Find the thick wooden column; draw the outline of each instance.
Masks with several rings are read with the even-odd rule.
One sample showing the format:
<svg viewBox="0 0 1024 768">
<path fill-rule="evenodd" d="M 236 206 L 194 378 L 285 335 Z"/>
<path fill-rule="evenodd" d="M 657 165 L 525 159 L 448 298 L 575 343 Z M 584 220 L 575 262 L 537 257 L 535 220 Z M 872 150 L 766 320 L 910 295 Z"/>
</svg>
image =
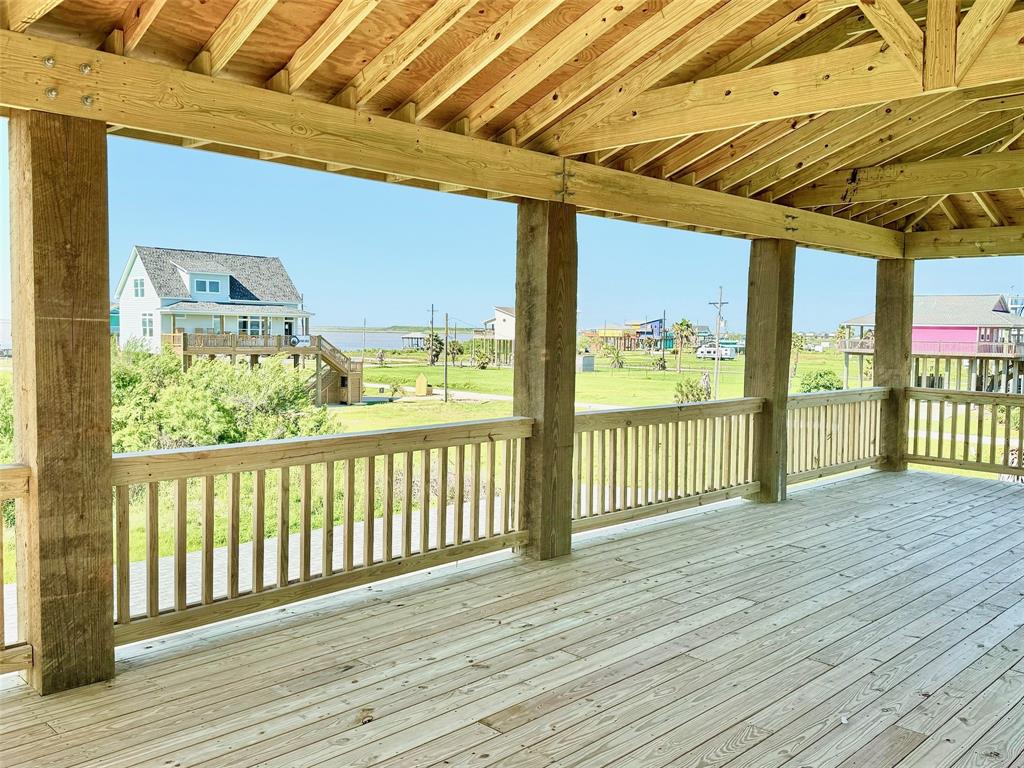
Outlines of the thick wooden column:
<svg viewBox="0 0 1024 768">
<path fill-rule="evenodd" d="M 792 330 L 792 314 L 795 267 L 795 242 L 773 239 L 762 239 L 751 242 L 749 266 L 746 333 L 747 337 L 744 379 L 744 396 L 765 398 L 765 405 L 759 419 L 754 450 L 755 475 L 761 486 L 758 500 L 770 502 L 783 501 L 786 497 L 786 472 L 787 442 L 786 421 Z"/>
<path fill-rule="evenodd" d="M 514 414 L 535 419 L 533 436 L 525 441 L 523 468 L 523 522 L 531 533 L 526 553 L 541 560 L 569 553 L 571 541 L 571 471 L 573 446 L 577 271 L 576 211 L 573 205 L 524 199 L 519 205 L 518 218 L 514 383 Z"/>
<path fill-rule="evenodd" d="M 10 118 L 11 251 L 16 459 L 33 468 L 29 496 L 17 510 L 19 613 L 22 635 L 34 649 L 34 666 L 25 676 L 40 693 L 50 693 L 111 678 L 114 672 L 113 643 L 111 436 L 106 126 L 99 122 L 35 112 L 13 111 Z"/>
<path fill-rule="evenodd" d="M 876 305 L 874 355 L 874 385 L 891 388 L 890 397 L 882 403 L 881 420 L 881 443 L 882 469 L 902 472 L 907 466 L 906 456 L 907 452 L 908 412 L 905 390 L 911 376 L 914 264 L 913 260 L 878 260 L 876 276 Z"/>
</svg>

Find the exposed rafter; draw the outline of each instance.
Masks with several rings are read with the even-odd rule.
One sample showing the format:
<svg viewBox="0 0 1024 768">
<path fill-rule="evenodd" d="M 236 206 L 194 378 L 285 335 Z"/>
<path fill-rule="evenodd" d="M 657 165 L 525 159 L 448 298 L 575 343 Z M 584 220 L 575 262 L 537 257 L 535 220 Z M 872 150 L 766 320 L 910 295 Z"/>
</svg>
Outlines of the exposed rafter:
<svg viewBox="0 0 1024 768">
<path fill-rule="evenodd" d="M 476 4 L 478 0 L 439 0 L 374 57 L 346 86 L 336 98 L 337 103 L 357 108 L 362 107 L 418 57 L 425 50 L 453 26 Z"/>
<path fill-rule="evenodd" d="M 8 29 L 19 32 L 24 31 L 33 23 L 44 16 L 59 5 L 63 0 L 6 0 L 6 17 L 5 22 Z M 0 8 L 0 22 L 4 22 L 3 8 Z"/>
<path fill-rule="evenodd" d="M 906 241 L 905 254 L 907 258 L 919 259 L 951 258 L 977 256 L 1024 255 L 1024 226 L 1006 226 L 989 228 L 944 230 L 909 233 L 905 235 Z"/>
<path fill-rule="evenodd" d="M 924 69 L 923 84 L 926 91 L 950 88 L 955 85 L 957 31 L 960 17 L 959 0 L 928 0 L 926 23 Z"/>
<path fill-rule="evenodd" d="M 378 4 L 381 0 L 341 0 L 341 2 L 322 25 L 296 50 L 286 66 L 271 78 L 269 87 L 287 92 L 294 92 L 305 82 Z"/>
<path fill-rule="evenodd" d="M 923 80 L 925 36 L 922 30 L 906 11 L 898 0 L 859 0 L 858 5 L 865 15 L 872 23 L 882 37 L 899 55 L 904 63 L 919 80 Z"/>
<path fill-rule="evenodd" d="M 425 117 L 439 106 L 458 89 L 509 48 L 546 16 L 561 4 L 561 0 L 518 0 L 514 6 L 469 44 L 421 86 L 416 91 L 405 103 L 416 103 L 418 119 Z"/>
<path fill-rule="evenodd" d="M 958 83 L 963 81 L 990 41 L 1014 4 L 1014 0 L 985 0 L 975 4 L 962 20 L 957 32 L 956 79 Z"/>
<path fill-rule="evenodd" d="M 168 0 L 131 0 L 121 18 L 119 27 L 123 32 L 123 53 L 128 53 L 134 50 L 140 43 L 145 34 L 156 19 Z"/>
<path fill-rule="evenodd" d="M 197 71 L 212 75 L 220 73 L 274 6 L 278 0 L 238 0 L 231 10 L 208 40 L 190 67 L 193 71 Z"/>
</svg>

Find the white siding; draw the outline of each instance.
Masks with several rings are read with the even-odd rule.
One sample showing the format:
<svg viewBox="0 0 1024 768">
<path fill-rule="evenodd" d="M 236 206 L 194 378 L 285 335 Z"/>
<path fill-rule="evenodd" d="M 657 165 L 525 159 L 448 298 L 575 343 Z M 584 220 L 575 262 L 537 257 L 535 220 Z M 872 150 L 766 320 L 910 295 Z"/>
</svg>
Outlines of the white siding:
<svg viewBox="0 0 1024 768">
<path fill-rule="evenodd" d="M 515 336 L 515 317 L 495 307 L 495 319 L 494 334 L 496 339 L 503 340 L 514 340 Z"/>
<path fill-rule="evenodd" d="M 155 352 L 160 350 L 160 325 L 159 310 L 161 302 L 151 281 L 146 273 L 141 259 L 136 259 L 125 283 L 122 294 L 118 298 L 120 309 L 120 321 L 119 344 L 123 348 L 129 340 L 142 340 L 148 349 Z M 143 339 L 142 330 L 142 313 L 152 313 L 154 317 L 154 336 Z M 134 281 L 137 277 L 144 279 L 144 297 L 134 296 Z"/>
</svg>

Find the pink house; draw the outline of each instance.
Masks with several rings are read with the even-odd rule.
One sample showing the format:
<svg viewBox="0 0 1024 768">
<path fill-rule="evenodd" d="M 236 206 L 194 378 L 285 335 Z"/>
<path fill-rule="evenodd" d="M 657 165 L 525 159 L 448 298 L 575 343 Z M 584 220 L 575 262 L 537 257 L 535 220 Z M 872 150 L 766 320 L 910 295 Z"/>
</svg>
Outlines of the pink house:
<svg viewBox="0 0 1024 768">
<path fill-rule="evenodd" d="M 920 386 L 987 391 L 1024 392 L 1024 319 L 1017 305 L 1011 305 L 1002 294 L 981 295 L 939 295 L 915 296 L 913 309 L 912 352 L 914 359 L 913 385 Z M 849 386 L 851 354 L 856 357 L 860 386 L 865 382 L 865 357 L 873 354 L 875 315 L 871 313 L 848 320 L 842 325 L 849 330 L 848 338 L 839 341 L 838 349 L 844 353 L 844 386 Z"/>
<path fill-rule="evenodd" d="M 1005 297 L 998 294 L 980 295 L 936 295 L 914 296 L 912 349 L 913 355 L 933 357 L 994 358 L 1024 359 L 1024 316 L 1012 312 Z M 846 321 L 843 325 L 850 329 L 850 338 L 840 341 L 839 350 L 853 354 L 873 354 L 874 345 L 872 337 L 875 319 L 874 312 Z"/>
</svg>

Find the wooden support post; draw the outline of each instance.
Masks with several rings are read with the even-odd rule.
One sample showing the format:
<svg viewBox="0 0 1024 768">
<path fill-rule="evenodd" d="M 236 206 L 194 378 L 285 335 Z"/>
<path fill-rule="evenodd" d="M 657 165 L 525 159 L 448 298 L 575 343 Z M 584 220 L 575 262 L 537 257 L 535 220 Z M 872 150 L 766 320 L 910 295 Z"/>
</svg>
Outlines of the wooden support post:
<svg viewBox="0 0 1024 768">
<path fill-rule="evenodd" d="M 795 242 L 786 240 L 762 239 L 752 241 L 750 254 L 746 329 L 747 339 L 744 379 L 744 396 L 765 398 L 764 408 L 759 418 L 754 449 L 755 476 L 760 483 L 759 501 L 776 502 L 786 499 L 787 451 L 786 415 L 789 384 L 795 263 Z"/>
<path fill-rule="evenodd" d="M 12 273 L 16 460 L 32 467 L 31 491 L 17 507 L 19 618 L 22 635 L 33 648 L 34 664 L 23 675 L 38 692 L 47 694 L 111 678 L 114 673 L 113 634 L 113 544 L 111 471 L 109 315 L 106 131 L 105 123 L 32 111 L 13 111 L 10 116 L 11 259 Z"/>
<path fill-rule="evenodd" d="M 882 403 L 881 419 L 881 444 L 882 468 L 892 471 L 904 471 L 908 465 L 906 461 L 909 419 L 905 391 L 911 374 L 914 261 L 909 260 L 879 260 L 876 267 L 876 298 L 874 376 L 874 385 L 891 388 L 890 397 Z"/>
<path fill-rule="evenodd" d="M 514 389 L 513 413 L 535 419 L 533 435 L 525 441 L 522 471 L 523 525 L 531 532 L 526 554 L 541 560 L 568 554 L 571 547 L 571 472 L 573 448 L 577 270 L 576 208 L 569 204 L 525 199 L 519 204 L 516 274 L 516 358 L 513 371 Z"/>
</svg>

